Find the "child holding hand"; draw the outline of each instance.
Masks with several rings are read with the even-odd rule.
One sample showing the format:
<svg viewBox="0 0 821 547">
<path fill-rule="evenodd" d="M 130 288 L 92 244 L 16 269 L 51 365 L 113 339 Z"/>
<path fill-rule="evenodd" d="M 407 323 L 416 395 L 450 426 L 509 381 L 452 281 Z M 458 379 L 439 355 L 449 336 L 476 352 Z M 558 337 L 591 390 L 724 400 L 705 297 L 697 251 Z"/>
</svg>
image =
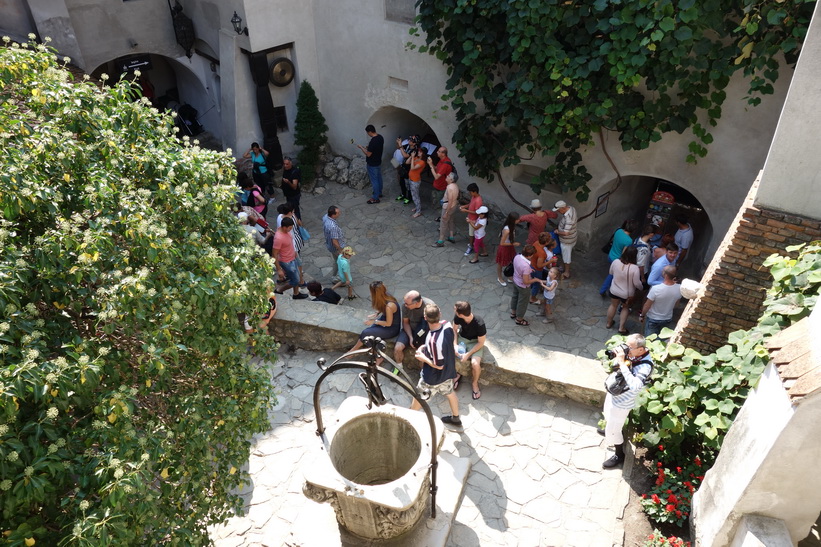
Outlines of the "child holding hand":
<svg viewBox="0 0 821 547">
<path fill-rule="evenodd" d="M 488 256 L 484 243 L 484 239 L 486 234 L 486 229 L 488 221 L 487 216 L 488 218 L 489 209 L 485 206 L 480 206 L 476 211 L 478 217 L 473 223 L 468 216 L 468 222 L 474 231 L 472 244 L 472 248 L 475 256 L 469 262 L 473 264 L 478 263 L 478 256 Z"/>
<path fill-rule="evenodd" d="M 557 267 L 552 267 L 548 272 L 547 280 L 538 280 L 544 290 L 543 294 L 544 298 L 544 312 L 545 316 L 542 322 L 545 323 L 552 322 L 553 318 L 552 309 L 553 300 L 554 300 L 558 284 L 559 271 Z"/>
</svg>

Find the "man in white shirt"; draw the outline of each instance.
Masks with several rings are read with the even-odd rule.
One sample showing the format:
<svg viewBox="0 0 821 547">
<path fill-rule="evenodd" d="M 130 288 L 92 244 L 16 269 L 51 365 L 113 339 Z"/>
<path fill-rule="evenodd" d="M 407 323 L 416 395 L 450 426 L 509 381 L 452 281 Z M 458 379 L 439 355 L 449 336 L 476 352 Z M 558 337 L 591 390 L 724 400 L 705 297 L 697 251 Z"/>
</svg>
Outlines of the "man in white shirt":
<svg viewBox="0 0 821 547">
<path fill-rule="evenodd" d="M 578 218 L 575 208 L 567 205 L 566 201 L 560 200 L 554 206 L 553 211 L 562 214 L 562 218 L 559 223 L 556 231 L 561 245 L 561 254 L 565 269 L 562 276 L 565 280 L 570 277 L 570 268 L 572 260 L 572 252 L 577 240 L 577 224 Z"/>
<path fill-rule="evenodd" d="M 674 236 L 674 241 L 679 248 L 679 253 L 675 265 L 678 266 L 683 262 L 693 241 L 694 236 L 693 231 L 685 215 L 679 215 L 675 218 L 678 229 Z"/>
<path fill-rule="evenodd" d="M 675 282 L 676 270 L 674 266 L 668 265 L 663 268 L 662 273 L 663 279 L 662 283 L 652 286 L 649 292 L 640 314 L 640 320 L 645 323 L 644 336 L 648 337 L 652 334 L 659 335 L 662 329 L 670 325 L 676 303 L 681 299 L 681 285 Z"/>
</svg>

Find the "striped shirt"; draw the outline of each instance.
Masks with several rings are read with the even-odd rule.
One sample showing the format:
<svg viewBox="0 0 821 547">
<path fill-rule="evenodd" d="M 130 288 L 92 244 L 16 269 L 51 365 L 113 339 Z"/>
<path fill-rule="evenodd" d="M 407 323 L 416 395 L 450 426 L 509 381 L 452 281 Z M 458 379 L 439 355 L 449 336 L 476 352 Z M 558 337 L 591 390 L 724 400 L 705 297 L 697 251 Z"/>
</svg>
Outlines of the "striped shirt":
<svg viewBox="0 0 821 547">
<path fill-rule="evenodd" d="M 652 361 L 648 353 L 638 362 L 629 367 L 622 365 L 620 368 L 629 388 L 625 393 L 612 397 L 613 406 L 622 409 L 633 409 L 636 405 L 636 399 L 638 395 L 645 387 L 645 383 L 649 378 L 652 373 Z"/>
</svg>

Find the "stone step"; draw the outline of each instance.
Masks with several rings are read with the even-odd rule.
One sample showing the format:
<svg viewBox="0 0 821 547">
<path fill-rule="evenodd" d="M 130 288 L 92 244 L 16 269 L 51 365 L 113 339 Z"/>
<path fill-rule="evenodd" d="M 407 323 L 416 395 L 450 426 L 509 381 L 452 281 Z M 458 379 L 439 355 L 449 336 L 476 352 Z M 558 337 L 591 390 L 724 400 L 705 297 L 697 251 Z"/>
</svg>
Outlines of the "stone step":
<svg viewBox="0 0 821 547">
<path fill-rule="evenodd" d="M 602 405 L 606 394 L 603 385 L 606 374 L 599 361 L 562 352 L 548 350 L 537 346 L 527 346 L 493 335 L 487 340 L 483 359 L 481 381 L 498 385 L 511 386 L 547 395 L 565 398 L 598 408 Z M 286 293 L 277 299 L 277 314 L 269 325 L 270 332 L 281 344 L 312 351 L 326 351 L 330 353 L 329 362 L 351 348 L 364 327 L 364 321 L 370 312 L 342 305 L 336 306 L 305 300 L 295 301 Z M 462 383 L 469 385 L 470 363 L 457 362 L 457 370 L 466 377 Z M 406 349 L 403 364 L 410 368 L 420 368 L 411 351 Z M 388 354 L 393 355 L 393 341 L 388 341 Z"/>
</svg>

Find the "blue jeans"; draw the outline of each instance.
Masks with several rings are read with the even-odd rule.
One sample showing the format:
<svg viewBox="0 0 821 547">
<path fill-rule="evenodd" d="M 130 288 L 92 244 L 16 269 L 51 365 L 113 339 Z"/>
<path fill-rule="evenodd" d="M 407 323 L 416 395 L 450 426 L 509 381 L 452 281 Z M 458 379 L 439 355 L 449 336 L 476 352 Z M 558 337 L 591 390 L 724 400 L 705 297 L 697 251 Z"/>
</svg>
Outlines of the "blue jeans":
<svg viewBox="0 0 821 547">
<path fill-rule="evenodd" d="M 543 291 L 541 284 L 537 282 L 535 282 L 530 285 L 531 291 L 531 296 L 536 297 L 539 293 Z M 544 270 L 538 271 L 535 270 L 531 272 L 531 278 L 543 280 L 545 279 L 545 274 Z"/>
<path fill-rule="evenodd" d="M 372 187 L 373 191 L 372 195 L 372 199 L 376 200 L 380 199 L 380 195 L 382 195 L 383 183 L 382 179 L 381 166 L 367 166 L 367 171 Z"/>
<path fill-rule="evenodd" d="M 601 286 L 598 292 L 602 295 L 606 295 L 612 283 L 614 277 L 612 274 L 608 274 Z M 612 264 L 613 260 L 608 259 L 608 264 Z"/>
<path fill-rule="evenodd" d="M 659 335 L 663 328 L 669 326 L 671 319 L 660 321 L 656 321 L 645 317 L 645 323 L 644 336 L 648 337 L 652 334 Z"/>
<path fill-rule="evenodd" d="M 280 262 L 280 265 L 284 272 L 285 273 L 286 281 L 291 287 L 299 287 L 299 278 L 298 265 L 296 260 L 289 262 Z"/>
</svg>

